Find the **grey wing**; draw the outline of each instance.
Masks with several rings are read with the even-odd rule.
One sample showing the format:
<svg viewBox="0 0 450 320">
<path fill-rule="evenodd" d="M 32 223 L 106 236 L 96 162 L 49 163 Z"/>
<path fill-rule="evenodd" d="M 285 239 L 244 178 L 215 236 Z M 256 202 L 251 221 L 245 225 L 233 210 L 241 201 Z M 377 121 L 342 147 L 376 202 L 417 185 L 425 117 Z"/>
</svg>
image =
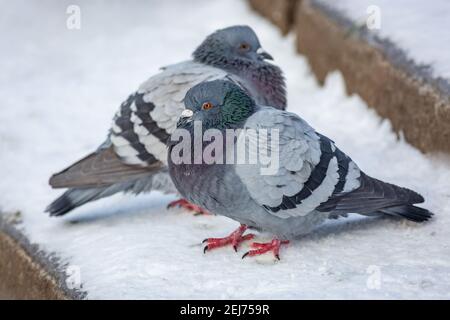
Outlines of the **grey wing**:
<svg viewBox="0 0 450 320">
<path fill-rule="evenodd" d="M 141 177 L 161 171 L 163 166 L 161 162 L 157 161 L 146 167 L 136 166 L 124 164 L 111 147 L 107 147 L 105 143 L 105 145 L 62 171 L 53 175 L 50 179 L 49 183 L 54 188 L 86 188 L 91 187 L 95 188 L 108 186 L 133 179 L 137 179 Z"/>
<path fill-rule="evenodd" d="M 179 116 L 184 108 L 183 100 L 186 93 L 190 88 L 201 82 L 228 78 L 228 74 L 222 70 L 190 61 L 180 63 L 166 67 L 158 74 L 152 77 L 142 84 L 138 91 L 127 99 L 121 106 L 113 121 L 110 137 L 114 150 L 124 163 L 132 165 L 147 166 L 151 165 L 157 161 L 167 164 L 167 152 L 166 143 L 171 134 L 175 129 Z"/>
<path fill-rule="evenodd" d="M 144 84 L 121 105 L 113 120 L 112 126 L 107 140 L 93 153 L 64 170 L 52 176 L 50 183 L 54 188 L 71 187 L 96 187 L 109 185 L 131 179 L 158 172 L 163 168 L 167 161 L 167 154 L 166 141 L 175 128 L 178 118 L 184 107 L 182 101 L 187 91 L 193 86 L 201 82 L 227 77 L 227 73 L 218 69 L 189 61 L 166 67 L 163 71 L 147 80 Z"/>
<path fill-rule="evenodd" d="M 269 108 L 262 108 L 247 120 L 244 128 L 276 130 L 272 131 L 271 138 L 278 132 L 279 140 L 278 147 L 271 146 L 272 139 L 267 144 L 269 151 L 278 154 L 279 163 L 276 170 L 270 174 L 261 174 L 262 165 L 236 165 L 236 172 L 252 197 L 257 203 L 265 208 L 267 212 L 281 218 L 286 218 L 307 215 L 336 194 L 346 193 L 359 187 L 360 170 L 353 161 L 337 148 L 331 140 L 317 133 L 303 120 L 294 114 Z M 249 144 L 255 144 L 257 139 L 248 139 Z M 258 152 L 269 153 L 259 147 Z M 261 134 L 258 138 L 261 142 Z"/>
</svg>

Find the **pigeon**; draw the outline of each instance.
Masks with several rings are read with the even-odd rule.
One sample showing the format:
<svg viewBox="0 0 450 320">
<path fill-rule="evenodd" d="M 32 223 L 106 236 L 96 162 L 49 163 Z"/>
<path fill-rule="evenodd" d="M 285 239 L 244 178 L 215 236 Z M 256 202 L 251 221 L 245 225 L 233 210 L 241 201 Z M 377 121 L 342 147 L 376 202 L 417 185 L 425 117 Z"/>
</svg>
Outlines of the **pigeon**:
<svg viewBox="0 0 450 320">
<path fill-rule="evenodd" d="M 191 202 L 216 214 L 225 216 L 240 222 L 240 227 L 225 238 L 206 238 L 204 252 L 230 244 L 236 249 L 242 241 L 253 239 L 254 234 L 244 234 L 248 228 L 260 230 L 274 235 L 273 241 L 266 243 L 255 242 L 251 245 L 253 249 L 245 253 L 243 257 L 272 252 L 278 260 L 280 247 L 290 240 L 309 233 L 328 219 L 344 216 L 351 212 L 367 216 L 388 216 L 419 222 L 427 221 L 433 215 L 429 210 L 413 205 L 424 202 L 424 198 L 414 191 L 375 179 L 364 173 L 351 158 L 338 148 L 332 140 L 317 132 L 306 122 L 296 114 L 258 103 L 241 88 L 233 83 L 219 80 L 197 84 L 188 91 L 184 101 L 186 107 L 169 142 L 168 164 L 171 178 L 181 195 Z M 269 162 L 261 160 L 250 162 L 250 153 L 259 155 L 278 155 L 279 163 L 269 171 Z M 245 162 L 236 159 L 239 152 L 246 152 Z M 192 144 L 184 141 L 188 138 L 202 139 Z"/>
<path fill-rule="evenodd" d="M 121 192 L 136 194 L 157 190 L 166 193 L 177 193 L 169 176 L 167 166 L 167 150 L 166 143 L 171 133 L 175 130 L 179 115 L 184 108 L 183 99 L 188 89 L 201 82 L 221 79 L 232 82 L 239 86 L 260 103 L 275 105 L 282 109 L 286 108 L 286 99 L 285 82 L 281 69 L 266 60 L 273 60 L 272 56 L 262 48 L 255 32 L 248 26 L 233 26 L 218 30 L 208 36 L 193 53 L 193 59 L 162 68 L 161 72 L 151 77 L 123 102 L 113 120 L 112 126 L 106 140 L 95 151 L 66 169 L 53 175 L 48 183 L 54 188 L 69 188 L 66 192 L 49 205 L 46 210 L 52 216 L 60 216 L 83 204 Z M 179 205 L 198 212 L 204 211 L 182 199 L 172 202 L 169 206 Z"/>
</svg>

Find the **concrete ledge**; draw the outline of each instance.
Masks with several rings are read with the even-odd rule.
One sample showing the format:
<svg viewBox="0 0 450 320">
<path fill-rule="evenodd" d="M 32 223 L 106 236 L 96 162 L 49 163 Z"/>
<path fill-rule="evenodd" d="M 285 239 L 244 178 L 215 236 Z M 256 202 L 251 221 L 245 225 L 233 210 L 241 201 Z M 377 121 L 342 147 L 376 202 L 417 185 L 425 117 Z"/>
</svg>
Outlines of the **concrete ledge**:
<svg viewBox="0 0 450 320">
<path fill-rule="evenodd" d="M 269 19 L 273 23 L 280 28 L 283 34 L 287 34 L 290 30 L 292 26 L 294 20 L 295 12 L 296 12 L 295 7 L 299 1 L 297 0 L 249 0 L 250 5 L 253 9 Z"/>
<path fill-rule="evenodd" d="M 81 299 L 85 297 L 85 293 L 75 290 L 68 289 L 66 285 L 66 275 L 57 258 L 53 255 L 44 253 L 37 246 L 33 245 L 15 228 L 13 224 L 0 214 L 0 299 Z"/>
<path fill-rule="evenodd" d="M 348 93 L 357 93 L 382 116 L 391 120 L 395 132 L 402 132 L 407 141 L 424 152 L 437 151 L 450 153 L 450 85 L 447 80 L 432 75 L 431 67 L 419 65 L 407 57 L 405 52 L 387 39 L 381 39 L 363 27 L 359 27 L 344 15 L 316 1 L 308 0 L 299 0 L 295 6 L 295 15 L 293 19 L 290 12 L 284 19 L 278 17 L 278 21 L 293 21 L 291 25 L 297 37 L 297 50 L 306 56 L 313 71 L 320 83 L 323 83 L 327 74 L 338 69 L 344 76 Z M 251 5 L 273 22 L 273 13 L 279 5 L 277 1 L 266 1 L 248 0 L 252 3 L 257 2 L 259 6 Z"/>
</svg>

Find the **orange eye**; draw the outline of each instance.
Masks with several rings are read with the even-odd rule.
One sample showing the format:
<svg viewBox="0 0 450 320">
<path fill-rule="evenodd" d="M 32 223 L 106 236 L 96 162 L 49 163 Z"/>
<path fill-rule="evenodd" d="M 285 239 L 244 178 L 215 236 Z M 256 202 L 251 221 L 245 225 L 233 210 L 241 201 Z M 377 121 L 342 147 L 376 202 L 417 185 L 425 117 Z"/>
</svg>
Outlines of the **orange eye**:
<svg viewBox="0 0 450 320">
<path fill-rule="evenodd" d="M 204 104 L 203 102 L 202 109 L 204 110 L 208 110 L 214 107 L 213 106 L 210 102 L 205 102 Z"/>
<path fill-rule="evenodd" d="M 244 51 L 246 51 L 250 49 L 250 48 L 249 44 L 245 43 L 241 43 L 243 44 L 240 44 L 239 48 Z"/>
</svg>

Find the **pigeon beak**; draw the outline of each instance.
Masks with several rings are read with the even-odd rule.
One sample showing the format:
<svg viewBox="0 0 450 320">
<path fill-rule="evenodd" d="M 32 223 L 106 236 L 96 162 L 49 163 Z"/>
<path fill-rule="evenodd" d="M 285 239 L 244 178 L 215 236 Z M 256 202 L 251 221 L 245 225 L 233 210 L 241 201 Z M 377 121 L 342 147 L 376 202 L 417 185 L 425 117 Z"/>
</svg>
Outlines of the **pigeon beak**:
<svg viewBox="0 0 450 320">
<path fill-rule="evenodd" d="M 261 47 L 257 49 L 256 53 L 263 59 L 270 60 L 274 60 L 272 56 L 268 53 Z"/>
<path fill-rule="evenodd" d="M 188 118 L 192 117 L 194 113 L 193 112 L 193 111 L 189 109 L 187 109 L 183 110 L 183 111 L 180 116 L 182 117 L 180 118 Z"/>
</svg>

